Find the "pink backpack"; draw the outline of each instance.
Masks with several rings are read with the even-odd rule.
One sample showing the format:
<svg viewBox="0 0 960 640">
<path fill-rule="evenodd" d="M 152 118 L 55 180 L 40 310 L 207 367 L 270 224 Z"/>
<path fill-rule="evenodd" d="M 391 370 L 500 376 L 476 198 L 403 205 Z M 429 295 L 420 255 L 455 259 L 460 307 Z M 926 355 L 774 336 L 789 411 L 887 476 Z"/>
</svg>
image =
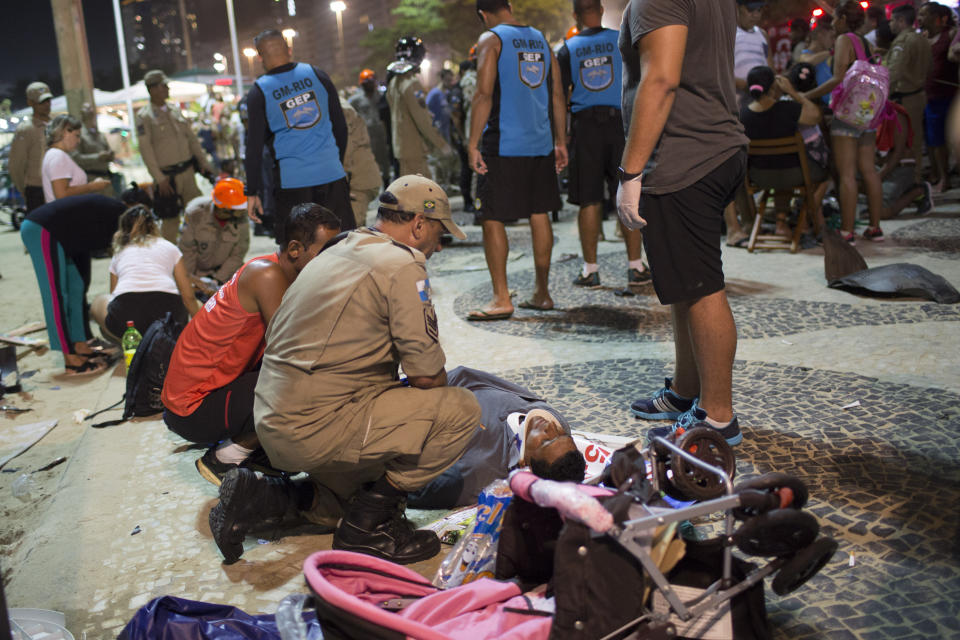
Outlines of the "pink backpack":
<svg viewBox="0 0 960 640">
<path fill-rule="evenodd" d="M 831 93 L 830 106 L 834 113 L 834 117 L 846 124 L 861 130 L 869 130 L 878 127 L 889 93 L 889 74 L 888 69 L 868 58 L 858 37 L 854 34 L 849 33 L 857 58 L 845 73 L 843 80 Z"/>
</svg>

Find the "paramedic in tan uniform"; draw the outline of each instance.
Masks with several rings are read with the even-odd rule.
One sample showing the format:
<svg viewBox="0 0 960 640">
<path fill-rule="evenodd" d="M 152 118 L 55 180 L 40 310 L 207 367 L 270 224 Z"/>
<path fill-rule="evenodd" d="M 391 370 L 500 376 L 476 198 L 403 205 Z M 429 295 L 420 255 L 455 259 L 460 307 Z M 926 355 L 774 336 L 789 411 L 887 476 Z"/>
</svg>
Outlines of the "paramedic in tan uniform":
<svg viewBox="0 0 960 640">
<path fill-rule="evenodd" d="M 397 60 L 388 66 L 388 72 L 393 76 L 388 80 L 387 97 L 390 108 L 393 151 L 398 161 L 400 175 L 419 174 L 430 177 L 431 173 L 427 160 L 428 146 L 441 155 L 448 156 L 454 154 L 452 149 L 432 122 L 432 117 L 425 103 L 425 93 L 419 79 L 420 65 L 426 52 L 419 38 L 406 37 L 399 40 L 396 46 Z"/>
<path fill-rule="evenodd" d="M 144 77 L 144 83 L 150 95 L 150 102 L 137 112 L 136 119 L 139 146 L 142 158 L 157 188 L 155 195 L 168 196 L 174 192 L 169 179 L 173 176 L 176 192 L 182 199 L 184 206 L 192 199 L 202 195 L 196 183 L 193 162 L 194 157 L 204 175 L 213 176 L 215 172 L 190 125 L 182 115 L 178 107 L 167 103 L 169 92 L 166 75 L 161 70 L 151 70 Z M 164 238 L 176 245 L 180 219 L 179 215 L 161 220 L 161 232 Z"/>
<path fill-rule="evenodd" d="M 379 193 L 383 185 L 381 173 L 371 146 L 371 141 L 366 123 L 350 103 L 341 98 L 340 102 L 347 125 L 347 147 L 342 162 L 349 179 L 351 205 L 357 227 L 366 226 L 368 208 L 369 204 Z"/>
<path fill-rule="evenodd" d="M 393 182 L 381 196 L 375 227 L 352 230 L 337 244 L 326 249 L 306 267 L 286 293 L 267 330 L 265 351 L 255 394 L 254 417 L 259 440 L 275 468 L 310 473 L 310 488 L 240 469 L 227 474 L 219 491 L 225 531 L 233 537 L 218 543 L 230 562 L 241 555 L 244 534 L 264 521 L 287 522 L 293 508 L 314 524 L 336 526 L 332 547 L 378 556 L 402 564 L 428 559 L 440 551 L 440 541 L 432 531 L 415 531 L 403 516 L 406 494 L 424 487 L 459 459 L 480 423 L 481 410 L 475 396 L 467 389 L 447 386 L 444 351 L 440 348 L 436 313 L 431 300 L 425 260 L 440 247 L 442 234 L 466 237 L 452 221 L 447 196 L 437 184 L 420 176 L 404 176 Z M 398 366 L 402 367 L 406 382 L 398 380 Z"/>
</svg>

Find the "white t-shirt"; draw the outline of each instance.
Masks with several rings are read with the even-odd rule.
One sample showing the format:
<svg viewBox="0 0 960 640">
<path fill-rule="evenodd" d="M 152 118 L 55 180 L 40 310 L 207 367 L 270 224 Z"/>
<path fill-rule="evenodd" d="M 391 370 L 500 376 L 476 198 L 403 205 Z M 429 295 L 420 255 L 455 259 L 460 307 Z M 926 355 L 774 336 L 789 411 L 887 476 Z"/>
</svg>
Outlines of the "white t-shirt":
<svg viewBox="0 0 960 640">
<path fill-rule="evenodd" d="M 113 257 L 109 269 L 110 273 L 116 275 L 118 279 L 117 285 L 111 295 L 111 300 L 121 294 L 135 292 L 163 292 L 180 295 L 173 274 L 174 267 L 183 255 L 177 246 L 162 238 L 155 238 L 143 245 L 130 244 Z"/>
<path fill-rule="evenodd" d="M 85 171 L 65 152 L 56 148 L 50 148 L 45 152 L 42 162 L 42 185 L 45 197 L 45 202 L 49 203 L 56 199 L 52 187 L 52 180 L 68 178 L 70 186 L 78 186 L 87 184 L 88 180 Z"/>
</svg>

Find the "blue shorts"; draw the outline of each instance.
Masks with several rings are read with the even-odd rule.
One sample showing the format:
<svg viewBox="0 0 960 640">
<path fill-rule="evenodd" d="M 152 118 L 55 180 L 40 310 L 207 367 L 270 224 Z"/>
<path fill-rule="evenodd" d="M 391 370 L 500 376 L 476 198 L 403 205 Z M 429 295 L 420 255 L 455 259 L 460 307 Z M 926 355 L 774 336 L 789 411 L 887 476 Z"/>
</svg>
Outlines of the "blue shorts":
<svg viewBox="0 0 960 640">
<path fill-rule="evenodd" d="M 945 146 L 946 142 L 945 133 L 946 122 L 950 107 L 952 102 L 952 98 L 932 98 L 928 100 L 924 113 L 924 121 L 925 141 L 928 147 L 938 147 Z"/>
</svg>

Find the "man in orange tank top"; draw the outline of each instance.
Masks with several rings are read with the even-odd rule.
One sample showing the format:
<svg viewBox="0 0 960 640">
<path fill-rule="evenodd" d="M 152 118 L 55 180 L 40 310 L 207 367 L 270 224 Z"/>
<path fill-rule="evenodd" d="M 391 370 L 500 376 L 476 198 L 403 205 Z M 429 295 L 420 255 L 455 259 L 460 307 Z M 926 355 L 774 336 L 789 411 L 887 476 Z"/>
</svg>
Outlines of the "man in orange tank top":
<svg viewBox="0 0 960 640">
<path fill-rule="evenodd" d="M 188 441 L 212 445 L 205 455 L 196 461 L 197 469 L 204 478 L 218 486 L 228 471 L 239 466 L 257 467 L 270 472 L 269 462 L 259 445 L 253 422 L 254 389 L 258 379 L 266 329 L 286 290 L 306 265 L 340 229 L 339 217 L 325 208 L 312 202 L 294 206 L 285 224 L 287 245 L 273 254 L 259 257 L 246 262 L 220 290 L 208 299 L 203 308 L 182 332 L 172 355 L 161 398 L 165 407 L 164 420 L 168 428 Z"/>
</svg>

